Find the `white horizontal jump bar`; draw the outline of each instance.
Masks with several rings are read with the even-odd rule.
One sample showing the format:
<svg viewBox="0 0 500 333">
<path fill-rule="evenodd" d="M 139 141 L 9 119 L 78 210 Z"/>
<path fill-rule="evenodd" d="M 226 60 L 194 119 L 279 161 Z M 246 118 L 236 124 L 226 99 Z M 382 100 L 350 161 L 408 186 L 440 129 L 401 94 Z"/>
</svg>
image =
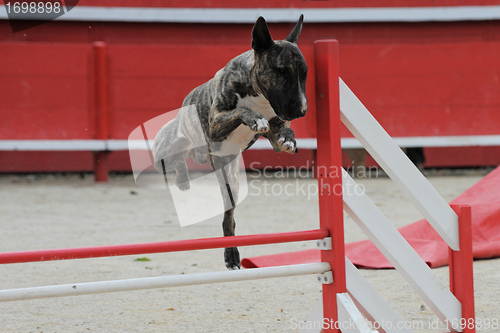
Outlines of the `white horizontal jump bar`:
<svg viewBox="0 0 500 333">
<path fill-rule="evenodd" d="M 323 273 L 331 270 L 330 263 L 312 263 L 306 264 L 282 266 L 241 270 L 200 273 L 180 275 L 119 280 L 49 286 L 16 289 L 0 290 L 0 302 L 57 297 L 83 295 L 124 291 L 141 290 L 150 289 L 183 286 L 260 279 L 292 276 Z"/>
<path fill-rule="evenodd" d="M 76 21 L 145 22 L 192 23 L 254 23 L 259 16 L 264 16 L 268 22 L 296 22 L 300 14 L 304 14 L 306 23 L 314 23 L 361 22 L 405 22 L 491 20 L 500 19 L 500 6 L 459 6 L 437 7 L 386 7 L 364 8 L 172 8 L 122 7 L 76 6 L 72 10 L 57 18 L 57 20 Z M 0 19 L 7 19 L 6 6 L 0 6 Z M 33 15 L 17 15 L 16 19 L 33 19 Z"/>
</svg>

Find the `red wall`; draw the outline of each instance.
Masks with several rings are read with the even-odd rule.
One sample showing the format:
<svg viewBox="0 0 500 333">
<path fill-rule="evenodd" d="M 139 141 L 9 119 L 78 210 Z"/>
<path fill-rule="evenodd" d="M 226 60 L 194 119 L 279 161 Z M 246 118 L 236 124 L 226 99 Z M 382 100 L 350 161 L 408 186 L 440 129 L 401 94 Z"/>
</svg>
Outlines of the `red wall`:
<svg viewBox="0 0 500 333">
<path fill-rule="evenodd" d="M 105 41 L 108 45 L 110 86 L 111 138 L 126 139 L 131 130 L 155 116 L 179 107 L 184 97 L 191 89 L 207 80 L 230 59 L 250 47 L 251 24 L 170 24 L 152 23 L 52 22 L 12 35 L 7 21 L 0 21 L 0 117 L 0 139 L 92 139 L 94 130 L 90 113 L 90 54 L 92 41 Z M 500 134 L 500 21 L 433 23 L 364 23 L 318 24 L 307 23 L 307 16 L 299 44 L 311 69 L 308 79 L 309 114 L 294 124 L 298 138 L 315 136 L 314 86 L 312 52 L 312 44 L 316 39 L 333 38 L 340 40 L 341 76 L 392 136 Z M 92 170 L 92 153 L 52 153 L 0 152 L 0 171 L 69 171 Z M 426 149 L 428 166 L 500 165 L 500 148 L 488 148 L 442 148 Z M 290 158 L 272 153 L 248 152 L 249 159 L 263 158 L 268 164 L 286 163 Z M 111 168 L 117 170 L 126 170 L 130 168 L 126 152 L 111 153 Z M 294 24 L 269 24 L 274 39 L 283 39 Z M 304 151 L 297 159 L 304 161 L 312 157 L 312 153 Z M 110 1 L 126 5 L 127 1 Z M 498 3 L 484 0 L 484 4 Z"/>
</svg>

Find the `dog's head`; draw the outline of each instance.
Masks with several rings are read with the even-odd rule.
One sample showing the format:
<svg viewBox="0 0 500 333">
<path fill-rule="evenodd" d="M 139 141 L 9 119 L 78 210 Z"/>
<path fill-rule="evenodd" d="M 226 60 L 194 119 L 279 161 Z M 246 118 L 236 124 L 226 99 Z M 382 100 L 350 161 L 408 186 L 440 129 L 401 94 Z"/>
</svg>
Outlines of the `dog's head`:
<svg viewBox="0 0 500 333">
<path fill-rule="evenodd" d="M 267 24 L 263 17 L 259 17 L 254 26 L 252 32 L 252 49 L 254 50 L 255 58 L 252 74 L 253 83 L 259 92 L 265 96 L 274 110 L 277 116 L 283 120 L 290 121 L 304 116 L 307 110 L 307 102 L 305 92 L 305 88 L 307 73 L 307 66 L 303 56 L 297 45 L 297 41 L 302 30 L 303 16 L 302 14 L 298 22 L 288 36 L 282 41 L 273 41 L 267 26 Z"/>
</svg>

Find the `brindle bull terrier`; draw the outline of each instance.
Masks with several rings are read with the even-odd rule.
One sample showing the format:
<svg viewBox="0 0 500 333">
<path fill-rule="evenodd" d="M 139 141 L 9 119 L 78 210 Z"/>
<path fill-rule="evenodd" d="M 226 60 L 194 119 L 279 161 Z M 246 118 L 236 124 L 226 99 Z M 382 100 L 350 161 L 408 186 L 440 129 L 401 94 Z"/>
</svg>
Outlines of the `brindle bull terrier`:
<svg viewBox="0 0 500 333">
<path fill-rule="evenodd" d="M 267 138 L 276 152 L 296 153 L 297 149 L 294 133 L 290 128 L 290 121 L 305 116 L 307 108 L 305 89 L 308 68 L 302 54 L 297 45 L 303 22 L 303 14 L 288 36 L 283 41 L 273 41 L 264 18 L 259 17 L 252 30 L 252 49 L 230 60 L 227 65 L 216 73 L 214 78 L 191 91 L 184 100 L 183 107 L 176 118 L 164 125 L 156 136 L 153 151 L 155 162 L 155 167 L 160 173 L 175 170 L 177 187 L 182 190 L 189 190 L 190 184 L 186 159 L 191 158 L 200 164 L 210 163 L 213 170 L 222 170 L 217 175 L 226 208 L 222 224 L 224 236 L 234 236 L 235 225 L 234 211 L 237 200 L 238 189 L 239 153 L 247 149 L 260 137 Z M 224 256 L 226 267 L 232 269 L 240 269 L 240 258 L 237 248 L 225 248 Z M 208 143 L 204 145 L 193 144 L 200 141 Z"/>
</svg>

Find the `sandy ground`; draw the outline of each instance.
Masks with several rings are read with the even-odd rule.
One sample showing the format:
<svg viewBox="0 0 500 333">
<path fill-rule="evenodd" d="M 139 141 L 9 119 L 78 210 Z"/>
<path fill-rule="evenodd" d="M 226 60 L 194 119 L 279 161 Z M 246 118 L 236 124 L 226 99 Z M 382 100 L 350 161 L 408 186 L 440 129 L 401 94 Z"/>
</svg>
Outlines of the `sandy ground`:
<svg viewBox="0 0 500 333">
<path fill-rule="evenodd" d="M 298 331 L 297 327 L 306 320 L 320 295 L 321 286 L 314 275 L 288 278 L 116 293 L 0 303 L 0 332 L 235 332 L 283 332 Z M 181 228 L 178 224 L 171 198 L 167 191 L 138 188 L 130 176 L 114 175 L 108 184 L 94 184 L 91 174 L 83 177 L 76 175 L 14 176 L 0 176 L 0 252 L 149 242 L 221 236 L 220 217 L 198 224 Z M 14 288 L 225 270 L 221 249 L 191 252 L 6 265 L 1 266 L 0 281 L 1 289 Z M 315 179 L 270 178 L 249 174 L 249 194 L 236 211 L 237 234 L 248 234 L 313 229 L 318 227 L 318 211 L 317 196 L 291 195 L 274 196 L 268 189 L 282 187 L 288 184 L 315 186 Z M 432 322 L 437 319 L 395 270 L 363 270 L 362 272 L 406 321 Z M 500 259 L 474 262 L 477 318 L 494 324 L 477 332 L 500 332 L 500 285 Z M 422 218 L 420 214 L 403 196 L 387 177 L 357 180 L 365 186 L 369 195 L 397 228 Z M 430 172 L 427 177 L 448 202 L 480 179 L 486 171 L 468 170 L 455 172 Z M 239 249 L 243 257 L 313 248 L 313 242 L 247 247 Z M 346 216 L 346 242 L 354 241 L 366 238 L 353 222 Z M 446 283 L 448 273 L 447 267 L 433 270 Z M 151 261 L 134 261 L 145 256 Z M 415 332 L 436 332 L 417 328 Z"/>
</svg>

